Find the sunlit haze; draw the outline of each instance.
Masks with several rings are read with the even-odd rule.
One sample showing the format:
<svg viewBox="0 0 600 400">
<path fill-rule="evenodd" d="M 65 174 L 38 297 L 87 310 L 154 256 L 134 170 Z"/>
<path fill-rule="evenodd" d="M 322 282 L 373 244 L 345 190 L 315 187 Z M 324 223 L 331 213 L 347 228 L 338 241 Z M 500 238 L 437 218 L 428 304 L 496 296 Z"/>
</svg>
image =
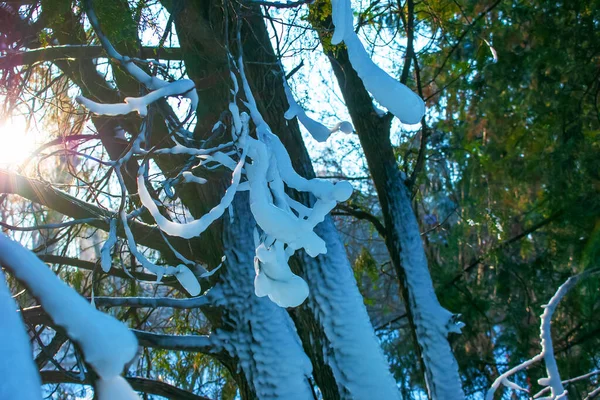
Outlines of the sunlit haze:
<svg viewBox="0 0 600 400">
<path fill-rule="evenodd" d="M 0 167 L 4 168 L 16 166 L 25 161 L 30 154 L 36 149 L 35 133 L 31 132 L 27 132 L 27 125 L 25 120 L 15 118 L 2 121 L 0 121 Z"/>
</svg>

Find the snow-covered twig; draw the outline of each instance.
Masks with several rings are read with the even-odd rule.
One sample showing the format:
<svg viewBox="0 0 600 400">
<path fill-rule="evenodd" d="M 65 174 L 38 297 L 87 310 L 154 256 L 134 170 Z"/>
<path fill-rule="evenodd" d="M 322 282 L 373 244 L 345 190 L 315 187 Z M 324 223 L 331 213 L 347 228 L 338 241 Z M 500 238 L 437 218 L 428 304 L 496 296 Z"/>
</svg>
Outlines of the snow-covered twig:
<svg viewBox="0 0 600 400">
<path fill-rule="evenodd" d="M 597 398 L 599 395 L 600 397 L 600 387 L 598 387 L 591 392 L 587 394 L 587 396 L 583 399 L 586 400 L 591 400 Z"/>
<path fill-rule="evenodd" d="M 533 364 L 543 360 L 546 367 L 547 377 L 537 380 L 540 385 L 549 387 L 540 392 L 534 397 L 544 400 L 552 400 L 562 398 L 566 398 L 567 393 L 564 388 L 558 369 L 554 355 L 551 333 L 551 319 L 558 305 L 562 299 L 577 283 L 581 278 L 600 271 L 597 269 L 590 269 L 572 277 L 560 286 L 547 305 L 544 306 L 544 311 L 540 317 L 541 321 L 540 328 L 541 348 L 541 352 L 532 358 L 514 367 L 500 375 L 493 383 L 486 395 L 486 400 L 493 400 L 495 391 L 502 385 L 509 387 L 514 388 L 508 380 L 508 378 L 518 372 L 527 368 Z M 539 397 L 544 391 L 550 390 L 550 396 L 544 397 Z"/>
<path fill-rule="evenodd" d="M 570 384 L 576 382 L 590 378 L 597 375 L 600 375 L 600 370 L 596 370 L 583 375 L 565 380 L 562 381 L 562 384 L 565 386 Z M 537 399 L 541 397 L 541 396 L 552 389 L 549 386 L 544 388 L 537 393 L 533 396 L 533 399 Z"/>
<path fill-rule="evenodd" d="M 291 90 L 284 76 L 283 83 L 284 89 L 289 106 L 290 106 L 284 117 L 289 120 L 296 117 L 312 136 L 316 140 L 320 142 L 325 142 L 332 133 L 339 131 L 348 134 L 354 133 L 354 129 L 351 123 L 344 121 L 340 122 L 330 129 L 321 123 L 309 117 L 304 110 L 295 100 L 291 91 Z"/>
<path fill-rule="evenodd" d="M 164 275 L 174 275 L 190 295 L 197 296 L 200 292 L 201 288 L 197 279 L 190 269 L 184 265 L 181 264 L 176 267 L 169 266 L 165 267 L 159 267 L 147 259 L 138 249 L 133 235 L 127 223 L 127 216 L 124 210 L 120 211 L 121 221 L 123 225 L 129 248 L 132 254 L 141 265 L 153 273 L 157 275 L 157 280 L 159 283 Z"/>
</svg>

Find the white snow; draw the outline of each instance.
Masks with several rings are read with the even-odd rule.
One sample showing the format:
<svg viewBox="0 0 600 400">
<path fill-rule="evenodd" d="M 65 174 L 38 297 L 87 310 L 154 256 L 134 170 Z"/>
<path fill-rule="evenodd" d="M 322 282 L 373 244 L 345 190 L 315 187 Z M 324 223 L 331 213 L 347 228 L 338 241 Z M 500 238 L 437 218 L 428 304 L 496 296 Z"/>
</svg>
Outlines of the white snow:
<svg viewBox="0 0 600 400">
<path fill-rule="evenodd" d="M 315 227 L 338 202 L 347 200 L 351 195 L 353 188 L 347 181 L 334 184 L 324 180 L 303 178 L 293 169 L 289 155 L 278 137 L 272 133 L 259 111 L 244 72 L 243 61 L 240 56 L 237 64 L 247 100 L 246 104 L 256 128 L 258 140 L 247 136 L 242 145 L 248 148 L 248 156 L 252 159 L 252 163 L 246 165 L 246 176 L 249 182 L 250 208 L 257 223 L 265 234 L 264 242 L 258 245 L 257 250 L 255 293 L 260 296 L 268 295 L 270 299 L 282 306 L 298 305 L 304 301 L 308 294 L 308 288 L 305 281 L 290 271 L 287 261 L 296 250 L 303 248 L 312 258 L 328 251 L 323 239 L 313 231 Z M 285 184 L 298 190 L 312 193 L 318 198 L 313 209 L 298 207 L 298 203 L 291 200 L 284 190 Z M 299 107 L 290 96 L 289 100 L 292 112 L 297 113 Z M 303 211 L 302 216 L 295 216 L 290 206 Z M 240 119 L 245 122 L 248 117 L 242 113 Z M 288 87 L 287 94 L 292 96 Z"/>
<path fill-rule="evenodd" d="M 108 382 L 118 382 L 113 379 L 121 374 L 125 365 L 134 357 L 137 351 L 137 340 L 134 335 L 124 324 L 110 316 L 102 313 L 94 308 L 74 290 L 56 277 L 52 271 L 31 252 L 25 249 L 19 244 L 0 234 L 0 263 L 11 271 L 16 278 L 20 280 L 39 301 L 43 308 L 57 325 L 65 329 L 68 336 L 79 345 L 86 361 L 100 377 Z M 119 384 L 120 390 L 133 393 L 131 387 Z"/>
<path fill-rule="evenodd" d="M 304 280 L 292 272 L 288 264 L 289 256 L 286 255 L 283 242 L 275 241 L 271 247 L 267 248 L 264 243 L 260 244 L 256 250 L 256 256 L 255 263 L 256 275 L 254 283 L 255 287 L 255 294 L 259 297 L 268 296 L 272 301 L 281 307 L 295 307 L 301 304 L 307 297 L 309 293 L 308 286 Z"/>
<path fill-rule="evenodd" d="M 309 117 L 301 106 L 296 102 L 284 76 L 283 82 L 284 90 L 289 104 L 289 108 L 284 115 L 285 118 L 289 120 L 295 117 L 297 117 L 301 124 L 306 128 L 313 138 L 319 142 L 325 142 L 332 133 L 339 131 L 349 134 L 354 132 L 354 129 L 351 123 L 346 121 L 342 121 L 338 123 L 332 128 L 328 128 L 321 123 Z"/>
<path fill-rule="evenodd" d="M 33 361 L 32 351 L 22 318 L 17 311 L 17 307 L 6 284 L 4 274 L 0 268 L 0 377 L 0 399 L 40 400 L 42 398 L 41 383 L 37 368 Z"/>
<path fill-rule="evenodd" d="M 101 249 L 101 267 L 104 272 L 108 273 L 112 265 L 112 261 L 111 252 L 113 248 L 117 241 L 117 219 L 111 219 L 110 223 L 109 232 L 109 236 L 104 244 Z"/>
<path fill-rule="evenodd" d="M 229 332 L 216 332 L 227 337 L 222 343 L 229 353 L 240 360 L 240 373 L 244 374 L 260 400 L 292 399 L 297 400 L 314 400 L 308 379 L 312 371 L 312 366 L 302 347 L 292 321 L 286 310 L 276 305 L 268 299 L 255 296 L 253 285 L 254 272 L 251 267 L 255 254 L 252 236 L 253 224 L 247 193 L 239 193 L 234 202 L 236 213 L 233 221 L 225 220 L 223 238 L 227 261 L 220 278 L 220 283 L 206 294 L 212 303 L 228 311 L 227 317 L 233 327 Z"/>
<path fill-rule="evenodd" d="M 131 388 L 126 380 L 120 376 L 116 376 L 106 379 L 101 378 L 96 381 L 95 386 L 96 393 L 98 397 L 98 400 L 139 400 L 140 398 Z"/>
<path fill-rule="evenodd" d="M 369 56 L 359 38 L 352 29 L 343 40 L 347 47 L 350 61 L 353 67 L 363 82 L 366 88 L 380 104 L 384 106 L 402 122 L 408 124 L 416 124 L 420 122 L 425 112 L 425 105 L 422 99 L 415 93 L 407 87 L 393 78 L 374 63 Z"/>
<path fill-rule="evenodd" d="M 363 82 L 366 88 L 380 104 L 384 106 L 402 122 L 408 124 L 418 124 L 425 113 L 425 104 L 421 98 L 407 87 L 393 78 L 374 63 L 369 56 L 359 38 L 354 31 L 352 10 L 350 0 L 332 0 L 332 16 L 335 29 L 331 44 L 337 44 L 343 41 L 347 48 L 350 61 L 353 67 Z"/>
<path fill-rule="evenodd" d="M 143 117 L 147 115 L 149 105 L 164 97 L 182 95 L 191 100 L 191 109 L 195 110 L 198 103 L 198 98 L 193 81 L 187 79 L 183 79 L 174 82 L 168 83 L 142 97 L 125 97 L 124 103 L 112 104 L 103 104 L 97 103 L 82 96 L 77 96 L 75 100 L 90 111 L 96 114 L 110 116 L 125 115 L 132 112 L 136 112 Z"/>
<path fill-rule="evenodd" d="M 522 370 L 539 361 L 544 360 L 547 376 L 538 379 L 538 384 L 542 386 L 548 386 L 533 397 L 542 400 L 566 399 L 568 394 L 563 385 L 555 358 L 551 332 L 551 323 L 552 317 L 562 299 L 577 283 L 581 279 L 593 271 L 593 268 L 578 275 L 573 276 L 560 286 L 547 305 L 543 306 L 544 311 L 540 317 L 541 322 L 540 327 L 541 350 L 539 354 L 512 368 L 500 375 L 493 383 L 486 395 L 486 400 L 493 400 L 496 390 L 502 385 L 518 390 L 514 383 L 508 380 L 509 377 Z M 551 392 L 549 396 L 539 397 L 548 390 Z"/>
<path fill-rule="evenodd" d="M 232 176 L 232 183 L 225 193 L 220 203 L 213 208 L 199 219 L 186 223 L 178 223 L 169 220 L 161 214 L 145 185 L 143 171 L 139 174 L 137 179 L 139 196 L 142 203 L 148 210 L 155 220 L 160 229 L 169 235 L 182 237 L 187 239 L 198 236 L 203 232 L 216 220 L 221 217 L 227 208 L 231 203 L 236 192 L 240 180 L 246 153 L 245 148 L 234 170 Z"/>
<path fill-rule="evenodd" d="M 175 275 L 176 278 L 180 283 L 186 290 L 190 295 L 195 296 L 200 295 L 201 287 L 196 277 L 190 269 L 184 265 L 181 264 L 177 267 L 178 271 Z"/>
<path fill-rule="evenodd" d="M 207 183 L 207 180 L 203 178 L 194 175 L 193 173 L 189 171 L 184 171 L 181 175 L 185 183 L 190 183 L 203 184 Z"/>
<path fill-rule="evenodd" d="M 351 5 L 351 0 L 332 0 L 332 17 L 335 28 L 333 38 L 332 36 L 331 42 L 334 46 L 340 43 L 353 31 L 353 17 Z"/>
</svg>

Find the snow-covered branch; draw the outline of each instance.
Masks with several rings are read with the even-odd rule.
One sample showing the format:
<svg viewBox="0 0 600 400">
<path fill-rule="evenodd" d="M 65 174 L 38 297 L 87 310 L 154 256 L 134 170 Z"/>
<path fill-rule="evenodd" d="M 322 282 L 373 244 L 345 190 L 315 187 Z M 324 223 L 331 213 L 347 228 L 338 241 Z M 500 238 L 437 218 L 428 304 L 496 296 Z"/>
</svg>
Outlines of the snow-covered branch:
<svg viewBox="0 0 600 400">
<path fill-rule="evenodd" d="M 569 385 L 569 384 L 580 381 L 588 379 L 598 375 L 600 375 L 600 370 L 596 370 L 579 376 L 574 378 L 567 379 L 562 381 L 563 386 Z M 549 385 L 541 390 L 533 396 L 533 399 L 537 399 L 552 389 Z"/>
<path fill-rule="evenodd" d="M 238 78 L 231 72 L 234 99 L 229 106 L 233 122 L 232 145 L 235 149 L 224 152 L 219 149 L 198 149 L 178 143 L 174 147 L 157 151 L 166 154 L 186 154 L 202 159 L 198 166 L 209 169 L 223 166 L 233 171 L 231 183 L 218 204 L 198 219 L 184 223 L 173 221 L 162 214 L 146 186 L 147 166 L 142 165 L 138 173 L 137 183 L 140 201 L 150 213 L 161 230 L 169 235 L 187 239 L 199 236 L 230 207 L 238 190 L 250 190 L 250 210 L 263 234 L 256 234 L 255 291 L 258 296 L 267 296 L 281 306 L 287 307 L 300 305 L 308 295 L 308 287 L 304 280 L 291 272 L 288 261 L 296 250 L 303 249 L 312 257 L 326 253 L 325 242 L 313 230 L 338 203 L 349 198 L 354 188 L 347 182 L 332 183 L 324 180 L 303 178 L 293 169 L 289 155 L 278 137 L 274 135 L 259 111 L 244 70 L 240 37 L 238 32 L 240 54 L 236 64 L 246 100 L 244 104 L 250 113 L 240 112 L 236 99 L 239 89 Z M 195 110 L 198 98 L 192 81 L 185 79 L 170 83 L 149 75 L 131 59 L 119 54 L 102 32 L 90 1 L 85 0 L 85 9 L 94 30 L 109 57 L 118 62 L 137 80 L 151 92 L 139 98 L 126 98 L 123 104 L 99 104 L 79 96 L 78 101 L 95 114 L 111 116 L 136 112 L 145 117 L 150 104 L 164 97 L 182 94 L 191 100 L 190 114 Z M 159 267 L 152 263 L 138 249 L 122 206 L 120 216 L 130 250 L 143 267 L 156 274 L 159 281 L 164 274 L 174 274 L 191 295 L 199 294 L 200 286 L 190 270 L 183 264 L 176 267 Z M 318 140 L 324 140 L 334 131 L 353 132 L 352 124 L 341 122 L 331 129 L 309 118 L 294 99 L 284 79 L 283 83 L 290 106 L 286 118 L 297 116 Z M 125 193 L 124 184 L 120 168 L 134 153 L 149 154 L 139 146 L 145 139 L 147 125 L 143 123 L 140 133 L 126 154 L 115 163 L 115 171 Z M 290 199 L 285 192 L 285 186 L 314 195 L 317 200 L 312 208 L 305 207 Z M 183 182 L 201 184 L 205 182 L 184 169 L 177 179 L 171 180 L 167 186 Z M 115 243 L 112 233 L 103 249 L 103 268 L 109 268 L 110 250 Z M 255 127 L 258 139 L 249 136 L 251 120 Z"/>
<path fill-rule="evenodd" d="M 177 95 L 181 95 L 189 99 L 191 103 L 188 117 L 196 110 L 198 103 L 198 96 L 196 91 L 194 82 L 188 79 L 183 79 L 173 82 L 167 82 L 155 76 L 151 76 L 138 66 L 135 62 L 143 62 L 143 60 L 133 59 L 121 55 L 101 31 L 99 22 L 91 4 L 91 0 L 84 0 L 84 5 L 86 13 L 93 28 L 105 51 L 111 59 L 117 62 L 133 77 L 151 91 L 147 95 L 137 98 L 129 97 L 125 99 L 125 103 L 119 104 L 99 104 L 79 96 L 77 101 L 94 113 L 101 115 L 120 115 L 135 111 L 144 117 L 147 113 L 147 107 L 152 103 L 164 97 Z"/>
<path fill-rule="evenodd" d="M 363 82 L 365 87 L 373 96 L 376 100 L 404 123 L 411 124 L 419 123 L 425 112 L 425 105 L 422 99 L 407 87 L 389 75 L 372 61 L 355 31 L 353 21 L 353 12 L 350 0 L 332 0 L 332 17 L 335 28 L 331 43 L 335 45 L 343 41 L 347 48 L 350 61 L 354 69 Z"/>
<path fill-rule="evenodd" d="M 528 360 L 510 369 L 499 376 L 493 383 L 486 395 L 486 400 L 493 400 L 495 391 L 502 385 L 517 390 L 528 391 L 508 380 L 511 376 L 519 372 L 540 361 L 544 360 L 547 376 L 538 380 L 539 384 L 547 387 L 534 397 L 543 400 L 550 400 L 566 398 L 567 392 L 564 388 L 558 369 L 554 355 L 551 332 L 551 323 L 552 317 L 561 300 L 577 283 L 582 277 L 598 272 L 598 269 L 591 269 L 569 278 L 566 282 L 561 285 L 550 300 L 547 305 L 543 306 L 544 311 L 540 317 L 541 321 L 540 327 L 541 349 L 540 353 Z M 544 397 L 538 397 L 549 390 L 551 395 Z"/>
<path fill-rule="evenodd" d="M 283 84 L 288 103 L 290 106 L 288 110 L 284 115 L 287 120 L 297 117 L 300 122 L 308 131 L 312 135 L 314 139 L 320 142 L 325 142 L 329 137 L 333 133 L 340 131 L 347 134 L 350 134 L 354 132 L 354 128 L 350 122 L 344 121 L 337 123 L 333 128 L 328 128 L 321 123 L 309 117 L 301 106 L 296 101 L 284 76 Z"/>
<path fill-rule="evenodd" d="M 184 95 L 188 96 L 191 93 L 195 93 L 195 87 L 192 81 L 188 80 L 182 80 L 170 83 L 167 85 L 159 88 L 142 97 L 125 97 L 124 103 L 112 104 L 100 104 L 81 96 L 76 97 L 76 101 L 95 114 L 111 116 L 124 115 L 128 114 L 132 112 L 136 112 L 143 117 L 148 114 L 148 107 L 153 103 L 165 97 Z M 191 103 L 193 111 L 197 105 L 197 99 Z"/>
<path fill-rule="evenodd" d="M 37 298 L 44 309 L 58 326 L 62 327 L 70 338 L 79 345 L 86 361 L 94 370 L 99 377 L 97 388 L 99 398 L 103 400 L 113 399 L 112 395 L 119 392 L 125 397 L 127 392 L 131 396 L 136 396 L 124 379 L 120 376 L 125 366 L 137 353 L 137 340 L 130 330 L 122 323 L 111 317 L 96 310 L 82 297 L 77 292 L 57 278 L 51 270 L 32 253 L 0 233 L 0 263 L 28 288 L 32 295 Z"/>
</svg>

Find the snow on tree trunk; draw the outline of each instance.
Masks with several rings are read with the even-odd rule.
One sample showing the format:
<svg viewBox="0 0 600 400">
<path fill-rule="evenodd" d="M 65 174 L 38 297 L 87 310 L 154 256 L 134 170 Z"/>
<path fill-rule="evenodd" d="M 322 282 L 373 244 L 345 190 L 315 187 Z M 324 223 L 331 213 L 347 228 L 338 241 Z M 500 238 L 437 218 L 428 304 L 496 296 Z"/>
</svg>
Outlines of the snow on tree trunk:
<svg viewBox="0 0 600 400">
<path fill-rule="evenodd" d="M 239 366 L 248 383 L 258 399 L 313 399 L 309 378 L 312 372 L 310 361 L 304 352 L 292 322 L 285 309 L 277 306 L 266 297 L 260 298 L 255 296 L 253 282 L 255 272 L 253 267 L 255 251 L 252 232 L 254 227 L 247 194 L 242 192 L 237 194 L 234 204 L 234 215 L 232 219 L 228 216 L 224 217 L 223 237 L 225 252 L 227 259 L 219 284 L 209 291 L 208 295 L 212 302 L 227 309 L 227 320 L 234 325 L 233 331 L 225 333 L 231 338 L 222 344 L 230 354 L 238 359 Z"/>
<path fill-rule="evenodd" d="M 341 398 L 361 400 L 378 399 L 400 399 L 399 392 L 372 326 L 357 285 L 343 245 L 331 218 L 327 217 L 324 222 L 316 226 L 316 232 L 326 240 L 328 253 L 313 259 L 302 252 L 305 276 L 310 288 L 308 307 L 312 310 L 323 327 L 327 340 L 322 349 L 326 363 L 331 367 L 337 382 Z"/>
<path fill-rule="evenodd" d="M 335 52 L 328 52 L 329 59 L 358 135 L 378 194 L 387 233 L 386 244 L 398 276 L 405 300 L 408 304 L 408 316 L 425 372 L 429 396 L 434 399 L 464 399 L 457 363 L 448 342 L 448 332 L 460 330 L 460 324 L 453 323 L 453 315 L 439 304 L 432 283 L 417 221 L 412 209 L 410 194 L 397 164 L 397 159 L 390 141 L 390 117 L 386 115 L 380 116 L 375 111 L 369 90 L 378 101 L 393 100 L 382 88 L 380 83 L 390 79 L 382 76 L 383 71 L 376 71 L 363 53 L 364 49 L 355 36 L 351 23 L 352 15 L 344 11 L 336 16 L 336 7 L 343 10 L 350 7 L 348 0 L 335 0 L 333 20 L 336 30 L 342 27 L 337 39 L 350 39 L 350 48 L 337 48 Z M 385 104 L 391 111 L 406 121 L 415 122 L 420 119 L 421 107 L 411 107 L 408 117 L 395 109 L 394 104 Z M 406 88 L 397 83 L 396 90 L 408 95 L 398 101 L 400 105 L 411 98 Z M 321 41 L 329 40 L 321 34 Z"/>
<path fill-rule="evenodd" d="M 0 329 L 0 399 L 18 398 L 24 400 L 38 400 L 42 398 L 41 383 L 37 369 L 32 358 L 32 351 L 22 318 L 17 312 L 17 307 L 6 284 L 4 273 L 0 269 L 0 318 L 2 329 Z"/>
<path fill-rule="evenodd" d="M 462 324 L 453 322 L 453 314 L 441 306 L 438 301 L 434 290 L 422 241 L 418 224 L 411 206 L 410 194 L 400 175 L 399 171 L 395 171 L 398 178 L 395 183 L 390 185 L 389 212 L 393 226 L 390 230 L 392 237 L 388 242 L 389 249 L 393 252 L 392 259 L 398 261 L 402 267 L 408 294 L 408 303 L 413 319 L 418 342 L 426 369 L 425 374 L 429 393 L 433 399 L 464 399 L 457 363 L 447 338 L 450 332 L 459 332 Z"/>
</svg>

